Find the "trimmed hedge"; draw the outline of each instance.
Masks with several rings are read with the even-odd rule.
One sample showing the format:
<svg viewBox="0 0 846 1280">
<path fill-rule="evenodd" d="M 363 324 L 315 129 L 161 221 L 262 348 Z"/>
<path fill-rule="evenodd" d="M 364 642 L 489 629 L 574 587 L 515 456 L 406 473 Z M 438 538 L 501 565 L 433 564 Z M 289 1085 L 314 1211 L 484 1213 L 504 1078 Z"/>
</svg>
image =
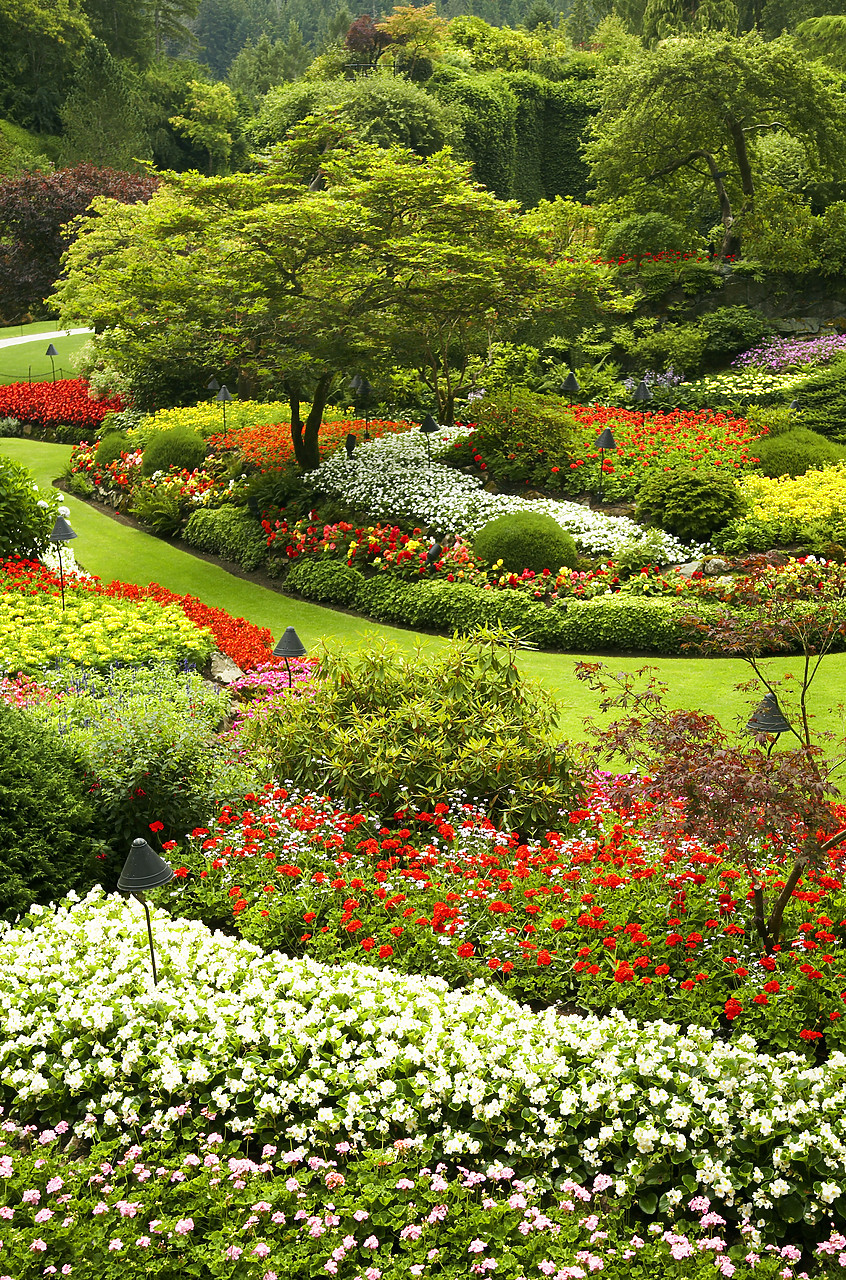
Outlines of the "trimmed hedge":
<svg viewBox="0 0 846 1280">
<path fill-rule="evenodd" d="M 224 506 L 217 508 L 204 508 L 196 510 L 189 519 L 183 534 L 184 540 L 197 549 L 238 563 L 244 570 L 251 571 L 262 567 L 267 557 L 267 537 L 258 521 L 246 509 L 233 506 Z"/>
<path fill-rule="evenodd" d="M 574 653 L 592 653 L 603 650 L 634 650 L 659 654 L 677 654 L 688 637 L 680 621 L 692 608 L 694 603 L 674 598 L 649 598 L 621 595 L 605 596 L 588 601 L 568 600 L 546 605 L 517 591 L 491 591 L 466 583 L 450 583 L 443 579 L 407 582 L 387 574 L 366 578 L 358 571 L 339 562 L 302 560 L 290 573 L 284 586 L 313 601 L 344 604 L 379 622 L 446 633 L 466 634 L 482 627 L 502 626 L 539 648 Z M 716 616 L 722 607 L 697 601 L 696 610 L 700 617 Z M 336 584 L 338 594 L 329 594 Z"/>
</svg>

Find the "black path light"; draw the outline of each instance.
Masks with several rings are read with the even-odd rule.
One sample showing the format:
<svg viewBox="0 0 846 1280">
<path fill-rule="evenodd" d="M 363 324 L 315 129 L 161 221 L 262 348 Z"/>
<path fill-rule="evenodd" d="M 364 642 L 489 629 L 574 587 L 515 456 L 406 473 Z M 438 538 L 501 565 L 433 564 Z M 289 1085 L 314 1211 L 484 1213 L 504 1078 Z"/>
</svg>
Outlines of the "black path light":
<svg viewBox="0 0 846 1280">
<path fill-rule="evenodd" d="M 292 688 L 292 679 L 289 659 L 303 657 L 306 653 L 306 649 L 294 628 L 289 625 L 277 643 L 272 652 L 276 656 L 284 659 L 288 675 L 288 688 Z"/>
<path fill-rule="evenodd" d="M 220 385 L 216 378 L 213 375 L 207 384 L 207 390 L 212 393 L 215 393 L 220 390 Z"/>
<path fill-rule="evenodd" d="M 52 341 L 48 346 L 45 354 L 50 357 L 52 369 L 52 379 L 54 383 L 56 379 L 55 370 L 55 357 L 59 354 Z"/>
<path fill-rule="evenodd" d="M 357 407 L 364 416 L 365 426 L 364 438 L 369 442 L 369 412 L 374 396 L 374 390 L 372 385 L 364 375 L 357 374 L 350 381 L 350 385 L 354 392 L 354 401 Z"/>
<path fill-rule="evenodd" d="M 560 386 L 560 393 L 562 396 L 573 395 L 578 395 L 582 389 L 573 371 L 568 372 L 567 377 Z"/>
<path fill-rule="evenodd" d="M 220 389 L 215 397 L 216 401 L 221 402 L 223 407 L 223 429 L 225 434 L 226 428 L 226 404 L 234 399 L 225 384 L 220 387 Z"/>
<path fill-rule="evenodd" d="M 420 428 L 421 432 L 424 433 L 426 439 L 428 463 L 431 466 L 431 453 L 430 436 L 441 429 L 439 424 L 431 414 L 427 414 L 421 423 Z"/>
<path fill-rule="evenodd" d="M 146 891 L 160 887 L 170 882 L 174 875 L 172 867 L 155 852 L 143 838 L 138 838 L 133 841 L 118 882 L 118 891 L 134 895 L 141 903 L 145 911 L 154 985 L 158 985 L 150 915 L 144 895 Z"/>
<path fill-rule="evenodd" d="M 605 451 L 616 449 L 615 442 L 610 428 L 605 428 L 596 440 L 596 446 L 600 452 L 599 482 L 597 500 L 601 503 L 603 488 L 604 462 Z"/>
<path fill-rule="evenodd" d="M 351 459 L 357 443 L 357 436 L 353 433 L 348 433 L 345 440 L 345 448 L 347 455 L 347 457 Z"/>
<path fill-rule="evenodd" d="M 789 410 L 795 412 L 800 410 L 800 404 L 798 399 L 793 399 L 788 406 Z"/>
<path fill-rule="evenodd" d="M 443 553 L 443 545 L 436 540 L 430 547 L 426 553 L 425 559 L 427 569 L 433 569 L 437 561 Z"/>
<path fill-rule="evenodd" d="M 49 540 L 55 544 L 59 560 L 62 607 L 63 613 L 65 609 L 65 601 L 63 567 L 61 552 L 62 543 L 75 539 L 78 535 L 72 528 L 67 520 L 63 515 L 59 515 L 56 521 Z"/>
<path fill-rule="evenodd" d="M 770 742 L 767 755 L 770 755 L 776 738 L 782 733 L 791 731 L 792 727 L 780 708 L 776 694 L 769 691 L 754 711 L 746 726 L 747 732 L 757 735 L 772 734 L 774 740 Z"/>
<path fill-rule="evenodd" d="M 644 405 L 652 400 L 653 396 L 645 380 L 641 379 L 633 394 L 633 400 L 635 404 Z"/>
</svg>

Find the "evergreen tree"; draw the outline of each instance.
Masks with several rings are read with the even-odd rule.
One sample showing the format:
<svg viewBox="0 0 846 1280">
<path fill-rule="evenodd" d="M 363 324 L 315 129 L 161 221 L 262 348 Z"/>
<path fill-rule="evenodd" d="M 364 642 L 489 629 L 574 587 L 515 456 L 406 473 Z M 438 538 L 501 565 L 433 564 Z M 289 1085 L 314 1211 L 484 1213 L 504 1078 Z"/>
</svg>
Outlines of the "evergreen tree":
<svg viewBox="0 0 846 1280">
<path fill-rule="evenodd" d="M 104 43 L 93 39 L 84 49 L 77 74 L 61 111 L 66 148 L 74 159 L 89 161 L 100 167 L 110 167 L 126 170 L 138 169 L 141 162 L 151 157 L 150 145 L 142 120 L 138 81 L 126 63 L 112 57 Z"/>
</svg>

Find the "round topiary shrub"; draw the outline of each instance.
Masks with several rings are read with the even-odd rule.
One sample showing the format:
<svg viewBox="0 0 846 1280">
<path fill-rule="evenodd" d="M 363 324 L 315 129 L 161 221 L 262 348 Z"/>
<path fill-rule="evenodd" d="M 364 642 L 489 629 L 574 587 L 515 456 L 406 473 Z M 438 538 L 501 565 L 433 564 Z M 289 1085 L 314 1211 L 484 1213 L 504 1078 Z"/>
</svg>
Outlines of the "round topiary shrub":
<svg viewBox="0 0 846 1280">
<path fill-rule="evenodd" d="M 732 476 L 711 469 L 695 470 L 679 466 L 666 471 L 656 471 L 643 486 L 637 499 L 636 514 L 638 521 L 659 527 L 685 541 L 705 541 L 743 511 L 743 503 L 737 483 Z"/>
<path fill-rule="evenodd" d="M 811 468 L 831 465 L 846 459 L 846 449 L 816 432 L 801 426 L 783 434 L 757 441 L 753 449 L 759 459 L 758 467 L 764 475 L 773 478 L 784 476 L 797 477 Z"/>
<path fill-rule="evenodd" d="M 151 476 L 159 471 L 166 471 L 172 466 L 192 471 L 200 467 L 207 456 L 208 446 L 200 435 L 189 429 L 176 427 L 171 429 L 158 432 L 152 435 L 143 451 L 141 471 L 144 476 Z"/>
<path fill-rule="evenodd" d="M 609 228 L 602 242 L 602 254 L 607 260 L 623 257 L 639 259 L 646 255 L 664 252 L 679 251 L 687 247 L 689 237 L 681 224 L 659 211 L 630 216 L 612 224 Z"/>
<path fill-rule="evenodd" d="M 571 568 L 575 567 L 577 555 L 574 539 L 551 517 L 533 511 L 500 516 L 489 522 L 475 535 L 474 552 L 492 566 L 501 560 L 506 571 L 518 573 L 525 569 L 541 572 L 546 569 L 553 573 L 564 566 Z"/>
<path fill-rule="evenodd" d="M 123 431 L 115 430 L 103 436 L 97 446 L 95 457 L 96 466 L 101 468 L 118 460 L 123 452 L 128 452 L 131 447 L 127 436 Z"/>
<path fill-rule="evenodd" d="M 21 710 L 0 699 L 0 919 L 11 922 L 36 902 L 43 904 L 62 897 L 69 889 L 88 889 L 97 879 L 93 837 L 94 813 L 84 769 L 57 734 Z"/>
</svg>

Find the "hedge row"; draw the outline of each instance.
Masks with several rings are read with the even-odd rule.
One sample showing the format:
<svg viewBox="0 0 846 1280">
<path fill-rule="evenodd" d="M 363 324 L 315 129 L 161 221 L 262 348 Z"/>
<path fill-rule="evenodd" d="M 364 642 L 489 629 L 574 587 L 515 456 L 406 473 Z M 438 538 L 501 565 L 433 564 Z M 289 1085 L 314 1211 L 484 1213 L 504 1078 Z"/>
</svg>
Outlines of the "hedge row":
<svg viewBox="0 0 846 1280">
<path fill-rule="evenodd" d="M 467 633 L 481 626 L 501 625 L 518 634 L 520 638 L 543 649 L 590 653 L 605 650 L 635 650 L 659 654 L 678 654 L 687 635 L 681 621 L 690 610 L 690 604 L 681 600 L 614 595 L 585 601 L 577 600 L 558 601 L 550 606 L 531 600 L 519 591 L 487 591 L 469 584 L 430 580 L 409 583 L 387 574 L 367 578 L 359 571 L 337 560 L 302 560 L 293 567 L 285 582 L 285 589 L 313 601 L 353 608 L 376 621 L 447 633 Z M 703 617 L 719 613 L 719 606 L 699 603 L 696 611 Z"/>
</svg>

